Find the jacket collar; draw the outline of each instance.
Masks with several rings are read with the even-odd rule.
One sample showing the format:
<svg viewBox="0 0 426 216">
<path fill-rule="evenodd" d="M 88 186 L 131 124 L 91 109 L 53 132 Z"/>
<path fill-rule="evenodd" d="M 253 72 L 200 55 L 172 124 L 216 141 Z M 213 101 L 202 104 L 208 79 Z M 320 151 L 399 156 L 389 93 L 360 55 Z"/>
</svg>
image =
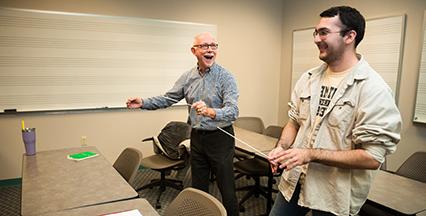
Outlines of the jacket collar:
<svg viewBox="0 0 426 216">
<path fill-rule="evenodd" d="M 346 80 L 348 85 L 352 85 L 353 84 L 355 80 L 363 80 L 367 78 L 368 76 L 368 71 L 370 70 L 365 70 L 366 67 L 369 67 L 368 63 L 365 60 L 363 55 L 359 54 L 357 54 L 358 59 L 359 59 L 358 63 L 354 66 L 352 70 L 348 76 Z M 323 63 L 322 65 L 314 69 L 309 71 L 308 74 L 311 76 L 319 76 L 323 74 L 327 68 L 327 64 Z"/>
</svg>

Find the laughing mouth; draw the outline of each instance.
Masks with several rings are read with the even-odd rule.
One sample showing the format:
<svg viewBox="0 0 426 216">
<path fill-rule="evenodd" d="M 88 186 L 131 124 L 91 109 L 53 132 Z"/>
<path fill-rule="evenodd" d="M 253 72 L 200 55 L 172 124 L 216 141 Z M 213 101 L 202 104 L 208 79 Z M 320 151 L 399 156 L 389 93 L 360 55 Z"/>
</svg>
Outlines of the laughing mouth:
<svg viewBox="0 0 426 216">
<path fill-rule="evenodd" d="M 214 56 L 212 55 L 204 55 L 204 59 L 205 58 L 209 60 L 212 60 Z"/>
<path fill-rule="evenodd" d="M 317 46 L 320 51 L 325 51 L 326 50 L 328 46 L 326 44 L 322 43 L 318 44 Z"/>
</svg>

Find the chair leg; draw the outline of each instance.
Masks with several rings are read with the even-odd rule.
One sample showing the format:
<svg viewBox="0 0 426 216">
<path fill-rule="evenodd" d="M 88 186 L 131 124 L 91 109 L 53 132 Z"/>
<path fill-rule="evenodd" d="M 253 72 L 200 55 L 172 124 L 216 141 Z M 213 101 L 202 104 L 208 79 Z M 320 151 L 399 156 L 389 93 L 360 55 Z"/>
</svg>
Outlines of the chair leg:
<svg viewBox="0 0 426 216">
<path fill-rule="evenodd" d="M 256 193 L 256 191 L 253 187 L 253 189 L 247 192 L 240 201 L 239 204 L 239 205 L 243 205 L 245 201 L 247 201 L 250 197 Z"/>
<path fill-rule="evenodd" d="M 252 176 L 255 181 L 255 183 L 254 185 L 246 186 L 239 188 L 235 189 L 238 191 L 243 190 L 248 190 L 248 191 L 238 203 L 240 212 L 244 212 L 245 210 L 244 206 L 242 205 L 252 196 L 259 197 L 259 195 L 261 195 L 266 198 L 268 197 L 268 195 L 266 191 L 266 187 L 261 186 L 260 183 L 260 178 L 258 177 L 254 177 Z"/>
<path fill-rule="evenodd" d="M 268 173 L 268 181 L 267 192 L 267 196 L 265 196 L 267 200 L 266 208 L 266 212 L 268 215 L 271 210 L 273 202 L 272 195 L 273 191 L 274 177 L 274 176 L 270 169 Z"/>
<path fill-rule="evenodd" d="M 179 180 L 173 179 L 166 179 L 166 170 L 160 170 L 160 179 L 155 179 L 150 182 L 152 183 L 148 183 L 135 191 L 139 191 L 148 188 L 152 188 L 158 186 L 159 186 L 159 190 L 155 206 L 156 209 L 160 209 L 161 207 L 161 203 L 160 201 L 162 193 L 165 191 L 166 187 L 170 187 L 180 191 L 181 190 L 183 189 L 183 182 Z"/>
<path fill-rule="evenodd" d="M 163 183 L 164 185 L 164 187 L 169 187 L 173 188 L 177 190 L 181 190 L 183 189 L 183 185 L 182 181 L 170 179 L 165 179 Z"/>
<path fill-rule="evenodd" d="M 140 191 L 145 189 L 148 188 L 152 188 L 158 186 L 160 186 L 160 180 L 156 179 L 154 180 L 153 180 L 149 183 L 137 189 L 136 190 L 136 191 Z"/>
<path fill-rule="evenodd" d="M 245 174 L 239 173 L 237 173 L 234 178 L 235 180 L 239 180 L 238 179 L 245 176 Z"/>
<path fill-rule="evenodd" d="M 156 202 L 155 207 L 156 209 L 160 209 L 161 207 L 160 199 L 163 191 L 161 189 L 160 187 Z"/>
</svg>

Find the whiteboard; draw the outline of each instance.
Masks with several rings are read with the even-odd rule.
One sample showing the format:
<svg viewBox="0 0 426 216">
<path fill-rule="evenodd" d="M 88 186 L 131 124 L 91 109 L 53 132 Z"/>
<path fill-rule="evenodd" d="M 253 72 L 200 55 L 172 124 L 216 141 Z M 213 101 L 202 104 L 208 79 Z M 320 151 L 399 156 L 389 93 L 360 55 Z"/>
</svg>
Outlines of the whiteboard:
<svg viewBox="0 0 426 216">
<path fill-rule="evenodd" d="M 421 58 L 419 73 L 417 88 L 416 100 L 414 116 L 413 121 L 416 122 L 422 123 L 426 123 L 426 11 L 424 12 L 423 29 L 423 42 Z"/>
<path fill-rule="evenodd" d="M 20 9 L 0 8 L 0 113 L 6 110 L 27 111 L 39 111 L 107 108 L 115 108 L 124 107 L 126 99 L 133 96 L 146 97 L 163 94 L 171 88 L 180 75 L 196 65 L 196 60 L 190 50 L 195 35 L 202 32 L 210 32 L 216 36 L 217 29 L 216 25 L 148 19 L 143 18 L 110 16 Z"/>
<path fill-rule="evenodd" d="M 401 55 L 403 48 L 405 25 L 405 15 L 400 16 L 396 16 L 369 20 L 366 21 L 366 31 L 363 39 L 357 48 L 357 53 L 362 54 L 367 61 L 382 77 L 391 88 L 395 98 L 398 99 L 399 79 L 402 61 Z M 293 31 L 293 44 L 292 67 L 292 90 L 296 82 L 304 72 L 311 68 L 321 65 L 323 63 L 318 57 L 319 50 L 314 43 L 312 33 L 315 28 L 311 28 Z"/>
</svg>

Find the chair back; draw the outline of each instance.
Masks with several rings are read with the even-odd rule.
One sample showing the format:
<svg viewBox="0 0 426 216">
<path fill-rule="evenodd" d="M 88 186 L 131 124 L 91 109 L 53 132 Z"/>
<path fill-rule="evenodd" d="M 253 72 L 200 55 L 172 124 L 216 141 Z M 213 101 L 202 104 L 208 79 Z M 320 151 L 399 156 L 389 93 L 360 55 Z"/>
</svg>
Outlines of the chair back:
<svg viewBox="0 0 426 216">
<path fill-rule="evenodd" d="M 179 145 L 184 141 L 190 138 L 191 131 L 191 127 L 188 123 L 184 122 L 176 121 L 171 121 L 163 128 L 158 136 L 157 135 L 158 142 L 155 142 L 162 146 L 162 152 L 168 157 L 175 160 L 180 159 L 185 157 L 186 151 Z"/>
<path fill-rule="evenodd" d="M 396 172 L 396 174 L 410 178 L 419 181 L 426 183 L 426 152 L 416 152 L 410 156 L 398 169 Z"/>
<path fill-rule="evenodd" d="M 226 211 L 222 203 L 218 201 L 215 197 L 203 191 L 193 188 L 189 187 L 180 192 L 177 197 L 173 200 L 164 212 L 164 216 L 201 216 L 199 215 L 208 216 L 227 216 Z"/>
<path fill-rule="evenodd" d="M 128 183 L 132 182 L 137 172 L 143 156 L 141 152 L 137 149 L 129 147 L 123 150 L 117 159 L 114 163 L 113 166 Z"/>
<path fill-rule="evenodd" d="M 258 133 L 263 134 L 265 129 L 264 126 L 264 124 L 261 118 L 257 117 L 239 117 L 234 123 L 235 126 Z"/>
<path fill-rule="evenodd" d="M 269 126 L 265 129 L 264 134 L 265 135 L 279 139 L 280 139 L 283 128 L 283 127 L 275 125 L 271 125 Z"/>
</svg>

